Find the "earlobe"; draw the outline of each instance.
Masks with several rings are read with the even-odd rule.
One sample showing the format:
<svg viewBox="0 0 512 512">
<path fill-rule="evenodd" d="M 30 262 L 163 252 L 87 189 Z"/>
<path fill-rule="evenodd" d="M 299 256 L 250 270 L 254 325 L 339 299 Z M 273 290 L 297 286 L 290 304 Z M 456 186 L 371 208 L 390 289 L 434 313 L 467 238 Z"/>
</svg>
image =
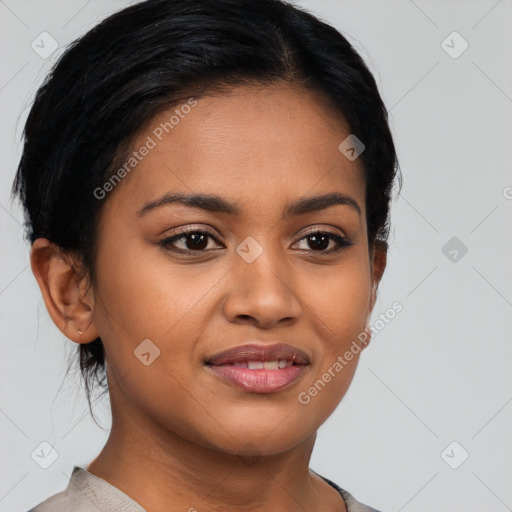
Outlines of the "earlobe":
<svg viewBox="0 0 512 512">
<path fill-rule="evenodd" d="M 30 258 L 31 268 L 40 288 L 46 307 L 54 323 L 67 338 L 78 343 L 87 343 L 96 339 L 99 335 L 93 323 L 94 300 L 92 292 L 84 293 L 83 286 L 84 277 L 79 276 L 76 266 L 72 264 L 71 258 L 66 256 L 55 244 L 44 238 L 38 238 L 33 242 Z"/>
</svg>

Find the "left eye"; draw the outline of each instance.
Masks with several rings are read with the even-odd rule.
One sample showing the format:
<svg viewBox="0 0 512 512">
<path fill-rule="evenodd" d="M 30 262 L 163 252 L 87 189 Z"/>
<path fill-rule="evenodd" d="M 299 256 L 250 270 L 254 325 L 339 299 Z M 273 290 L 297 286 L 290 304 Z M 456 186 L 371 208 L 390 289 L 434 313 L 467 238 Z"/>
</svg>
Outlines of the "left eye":
<svg viewBox="0 0 512 512">
<path fill-rule="evenodd" d="M 189 231 L 183 231 L 179 234 L 164 239 L 158 244 L 170 251 L 190 253 L 195 252 L 205 252 L 208 247 L 208 239 L 211 239 L 220 245 L 220 242 L 210 233 L 206 231 L 193 230 Z M 316 231 L 309 233 L 300 239 L 299 242 L 305 241 L 312 249 L 305 248 L 305 250 L 309 250 L 313 252 L 327 254 L 334 253 L 354 244 L 347 238 L 323 231 Z M 184 247 L 177 247 L 175 243 L 179 241 L 184 243 Z M 327 251 L 326 250 L 329 246 L 330 242 L 334 242 L 334 246 Z"/>
<path fill-rule="evenodd" d="M 309 233 L 300 240 L 301 241 L 309 239 L 308 245 L 314 246 L 313 252 L 319 252 L 329 254 L 341 250 L 354 244 L 347 238 L 336 235 L 332 233 L 319 231 Z M 335 241 L 335 247 L 328 251 L 324 251 L 328 246 L 330 241 Z"/>
</svg>

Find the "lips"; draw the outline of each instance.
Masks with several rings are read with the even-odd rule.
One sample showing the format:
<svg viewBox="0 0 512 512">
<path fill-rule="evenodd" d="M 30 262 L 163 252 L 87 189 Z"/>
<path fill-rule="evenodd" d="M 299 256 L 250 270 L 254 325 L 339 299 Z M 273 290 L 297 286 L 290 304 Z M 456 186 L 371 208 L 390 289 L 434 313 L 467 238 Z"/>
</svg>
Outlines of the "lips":
<svg viewBox="0 0 512 512">
<path fill-rule="evenodd" d="M 205 367 L 217 378 L 230 385 L 251 393 L 273 393 L 289 387 L 298 381 L 308 369 L 310 362 L 308 355 L 299 348 L 283 343 L 278 343 L 271 345 L 248 344 L 232 348 L 214 355 L 205 361 Z"/>
<path fill-rule="evenodd" d="M 298 365 L 305 365 L 309 364 L 309 358 L 307 354 L 299 348 L 283 343 L 279 343 L 271 345 L 248 344 L 235 347 L 214 355 L 206 360 L 206 364 L 217 366 L 228 365 L 238 363 L 258 362 L 285 361 Z"/>
</svg>

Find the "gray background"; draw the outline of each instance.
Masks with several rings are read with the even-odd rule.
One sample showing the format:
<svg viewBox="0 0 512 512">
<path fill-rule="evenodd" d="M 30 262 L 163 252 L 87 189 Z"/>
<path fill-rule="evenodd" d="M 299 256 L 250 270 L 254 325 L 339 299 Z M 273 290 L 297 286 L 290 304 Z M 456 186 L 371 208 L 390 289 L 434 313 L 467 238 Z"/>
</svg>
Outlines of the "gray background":
<svg viewBox="0 0 512 512">
<path fill-rule="evenodd" d="M 388 262 L 373 320 L 398 300 L 404 308 L 373 340 L 362 356 L 352 387 L 336 411 L 321 428 L 310 466 L 352 492 L 360 500 L 386 511 L 504 511 L 512 508 L 512 377 L 511 366 L 512 282 L 511 263 L 512 165 L 512 1 L 342 0 L 295 1 L 336 26 L 357 47 L 375 75 L 390 116 L 404 179 L 402 194 L 392 205 L 393 226 Z M 0 511 L 23 511 L 66 487 L 73 464 L 88 464 L 99 452 L 107 438 L 110 421 L 107 397 L 95 402 L 94 411 L 106 428 L 103 432 L 91 420 L 76 370 L 65 380 L 66 358 L 77 346 L 63 337 L 50 320 L 29 266 L 28 245 L 22 238 L 22 217 L 18 205 L 9 203 L 10 188 L 20 153 L 20 134 L 35 90 L 66 44 L 129 2 L 109 0 L 28 1 L 0 0 L 0 153 L 2 161 L 0 206 L 1 242 L 0 278 L 1 360 L 0 442 Z M 46 60 L 35 53 L 30 44 L 44 30 L 59 42 L 59 49 Z M 30 455 L 45 440 L 55 447 L 59 456 L 48 469 L 39 468 Z M 452 58 L 441 44 L 455 30 L 470 44 L 458 58 Z M 461 49 L 462 40 L 451 37 L 446 42 L 452 55 Z M 442 248 L 455 236 L 457 257 Z M 455 470 L 447 464 L 460 464 L 465 450 L 470 456 Z"/>
</svg>

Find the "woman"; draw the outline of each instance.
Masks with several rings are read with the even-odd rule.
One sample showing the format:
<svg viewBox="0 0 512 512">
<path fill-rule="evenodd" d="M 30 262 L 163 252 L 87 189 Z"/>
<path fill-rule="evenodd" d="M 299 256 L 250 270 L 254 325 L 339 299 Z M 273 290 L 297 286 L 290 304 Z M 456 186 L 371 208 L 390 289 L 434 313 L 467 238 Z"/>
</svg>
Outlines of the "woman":
<svg viewBox="0 0 512 512">
<path fill-rule="evenodd" d="M 387 115 L 373 77 L 359 56 L 340 32 L 301 9 L 279 0 L 147 0 L 112 15 L 75 42 L 65 52 L 37 94 L 26 124 L 24 149 L 13 189 L 25 207 L 32 268 L 51 318 L 66 337 L 78 344 L 80 365 L 88 394 L 94 378 L 110 393 L 113 427 L 104 449 L 87 467 L 75 466 L 67 489 L 36 506 L 32 511 L 132 510 L 137 511 L 372 511 L 345 490 L 308 468 L 317 430 L 338 405 L 350 385 L 360 354 L 371 339 L 368 324 L 386 262 L 390 196 L 398 166 Z"/>
</svg>

